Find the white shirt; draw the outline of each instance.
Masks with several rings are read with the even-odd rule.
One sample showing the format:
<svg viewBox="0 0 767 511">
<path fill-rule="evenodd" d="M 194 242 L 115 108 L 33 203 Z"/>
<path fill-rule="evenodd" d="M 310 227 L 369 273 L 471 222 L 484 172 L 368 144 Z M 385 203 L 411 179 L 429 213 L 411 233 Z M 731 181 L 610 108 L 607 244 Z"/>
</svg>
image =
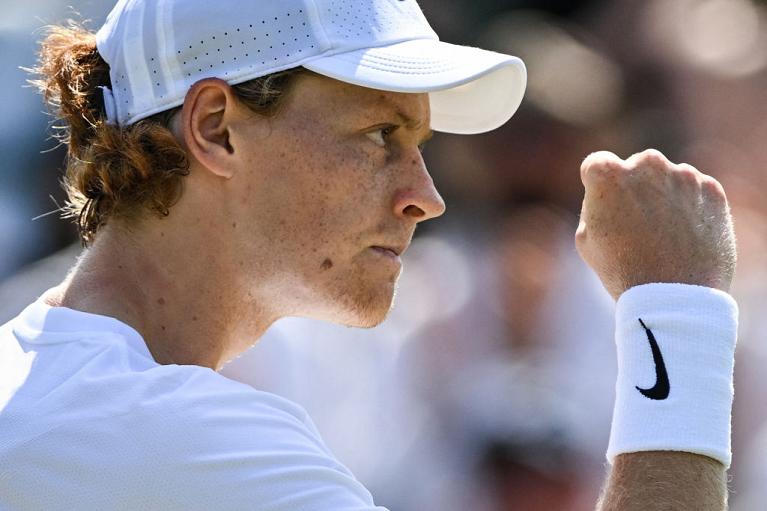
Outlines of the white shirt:
<svg viewBox="0 0 767 511">
<path fill-rule="evenodd" d="M 43 510 L 165 510 L 351 511 L 384 510 L 374 505 L 370 493 L 331 455 L 305 411 L 294 403 L 228 379 L 207 368 L 196 366 L 161 365 L 155 363 L 142 338 L 134 329 L 116 319 L 48 305 L 38 300 L 0 329 L 0 511 Z"/>
</svg>

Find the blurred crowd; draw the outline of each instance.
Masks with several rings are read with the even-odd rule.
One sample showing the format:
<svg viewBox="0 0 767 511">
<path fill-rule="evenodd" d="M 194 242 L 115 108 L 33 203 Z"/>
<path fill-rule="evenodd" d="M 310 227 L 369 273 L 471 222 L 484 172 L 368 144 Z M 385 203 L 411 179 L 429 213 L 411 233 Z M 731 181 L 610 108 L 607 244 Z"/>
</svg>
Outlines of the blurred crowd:
<svg viewBox="0 0 767 511">
<path fill-rule="evenodd" d="M 592 509 L 603 479 L 616 372 L 612 319 L 614 303 L 575 252 L 573 240 L 582 194 L 577 168 L 587 153 L 606 148 L 624 157 L 650 146 L 661 150 L 673 161 L 690 163 L 724 183 L 736 221 L 740 258 L 733 293 L 742 307 L 736 367 L 731 510 L 758 511 L 767 503 L 767 386 L 760 370 L 767 365 L 767 316 L 760 309 L 767 297 L 767 143 L 767 4 L 750 0 L 643 0 L 579 1 L 420 0 L 421 6 L 443 40 L 486 47 L 520 56 L 528 65 L 529 83 L 525 102 L 510 123 L 492 133 L 470 137 L 440 134 L 429 143 L 424 156 L 449 207 L 444 217 L 422 225 L 407 255 L 394 310 L 382 327 L 360 331 L 302 319 L 280 320 L 251 350 L 224 368 L 224 375 L 297 401 L 307 409 L 333 452 L 370 488 L 378 503 L 394 510 L 575 511 Z M 25 84 L 21 66 L 32 66 L 40 26 L 73 16 L 70 3 L 97 28 L 112 5 L 108 0 L 11 0 L 0 22 L 0 262 L 0 322 L 4 322 L 64 276 L 79 252 L 74 228 L 54 213 L 64 199 L 59 183 L 64 153 L 49 137 L 41 100 Z"/>
</svg>

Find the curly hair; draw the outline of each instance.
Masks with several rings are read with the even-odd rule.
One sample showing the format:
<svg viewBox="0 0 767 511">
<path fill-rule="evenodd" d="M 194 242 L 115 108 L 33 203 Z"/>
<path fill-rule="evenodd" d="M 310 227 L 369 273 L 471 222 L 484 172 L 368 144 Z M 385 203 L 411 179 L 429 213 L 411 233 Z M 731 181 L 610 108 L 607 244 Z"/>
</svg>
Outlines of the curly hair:
<svg viewBox="0 0 767 511">
<path fill-rule="evenodd" d="M 71 21 L 64 25 L 48 26 L 40 48 L 37 66 L 28 70 L 36 77 L 30 81 L 42 94 L 54 118 L 52 135 L 67 147 L 66 171 L 62 183 L 68 198 L 62 217 L 75 219 L 83 245 L 89 245 L 103 226 L 112 218 L 136 219 L 150 211 L 162 217 L 169 215 L 171 206 L 178 201 L 182 193 L 183 177 L 189 174 L 189 160 L 169 128 L 180 106 L 123 127 L 107 123 L 101 86 L 111 87 L 108 65 L 98 53 L 95 35 L 77 22 Z M 236 96 L 252 111 L 265 116 L 275 115 L 295 76 L 306 70 L 295 68 L 255 79 L 232 87 Z"/>
</svg>

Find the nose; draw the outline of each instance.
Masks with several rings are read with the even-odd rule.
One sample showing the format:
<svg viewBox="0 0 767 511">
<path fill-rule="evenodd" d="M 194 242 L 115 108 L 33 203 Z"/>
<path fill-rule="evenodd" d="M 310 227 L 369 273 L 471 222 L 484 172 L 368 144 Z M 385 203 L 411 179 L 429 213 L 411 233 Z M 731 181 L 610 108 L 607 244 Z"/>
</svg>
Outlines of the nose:
<svg viewBox="0 0 767 511">
<path fill-rule="evenodd" d="M 413 156 L 408 159 L 402 175 L 409 177 L 400 187 L 395 195 L 394 212 L 397 216 L 417 223 L 441 216 L 445 211 L 445 202 L 437 190 L 424 162 L 420 152 L 416 152 L 417 156 Z"/>
</svg>

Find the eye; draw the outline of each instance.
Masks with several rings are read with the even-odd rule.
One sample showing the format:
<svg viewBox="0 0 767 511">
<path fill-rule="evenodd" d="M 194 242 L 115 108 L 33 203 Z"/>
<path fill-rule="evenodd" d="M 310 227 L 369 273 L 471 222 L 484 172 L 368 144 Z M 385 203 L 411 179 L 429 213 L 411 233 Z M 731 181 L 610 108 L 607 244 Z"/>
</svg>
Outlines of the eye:
<svg viewBox="0 0 767 511">
<path fill-rule="evenodd" d="M 384 126 L 372 131 L 365 134 L 371 140 L 377 145 L 381 147 L 385 147 L 387 143 L 389 136 L 395 131 L 396 127 L 394 126 Z"/>
</svg>

